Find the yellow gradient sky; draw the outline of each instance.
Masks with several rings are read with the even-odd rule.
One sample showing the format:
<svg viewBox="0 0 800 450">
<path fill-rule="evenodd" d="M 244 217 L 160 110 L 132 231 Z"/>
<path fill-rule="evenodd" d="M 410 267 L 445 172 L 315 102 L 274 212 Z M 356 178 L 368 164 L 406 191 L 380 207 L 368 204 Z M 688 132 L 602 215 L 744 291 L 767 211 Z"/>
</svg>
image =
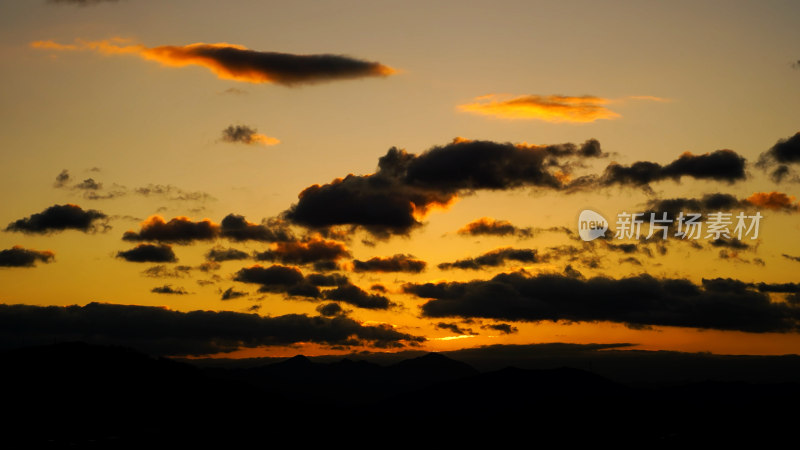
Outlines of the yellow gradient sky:
<svg viewBox="0 0 800 450">
<path fill-rule="evenodd" d="M 463 192 L 447 207 L 431 209 L 409 235 L 380 239 L 360 229 L 341 239 L 351 254 L 339 271 L 364 290 L 381 283 L 396 306 L 383 312 L 341 303 L 351 317 L 363 323 L 387 323 L 406 333 L 427 337 L 423 349 L 445 350 L 489 344 L 552 342 L 638 344 L 639 348 L 728 353 L 777 354 L 800 352 L 798 331 L 757 333 L 664 326 L 640 329 L 609 321 L 571 323 L 422 317 L 420 307 L 426 300 L 402 291 L 404 283 L 485 280 L 503 272 L 563 273 L 568 263 L 585 275 L 617 279 L 645 273 L 657 278 L 685 278 L 699 285 L 704 278 L 731 278 L 750 283 L 797 283 L 800 263 L 782 255 L 800 256 L 800 213 L 757 207 L 764 216 L 758 242 L 726 259 L 705 240 L 701 249 L 671 239 L 666 254 L 622 254 L 595 243 L 598 268 L 563 259 L 534 263 L 511 262 L 478 270 L 440 270 L 437 265 L 508 247 L 544 250 L 557 245 L 584 245 L 564 233 L 539 231 L 552 226 L 577 230 L 577 214 L 587 207 L 614 219 L 619 211 L 645 211 L 647 200 L 725 193 L 744 199 L 757 192 L 779 192 L 799 197 L 798 184 L 790 179 L 777 183 L 755 164 L 761 154 L 800 131 L 800 30 L 796 25 L 800 4 L 790 1 L 676 1 L 672 2 L 596 1 L 316 1 L 310 2 L 121 0 L 84 6 L 33 1 L 0 2 L 0 228 L 55 205 L 72 204 L 106 213 L 110 229 L 87 233 L 76 230 L 38 234 L 0 231 L 0 250 L 14 247 L 55 252 L 54 261 L 29 267 L 0 267 L 0 303 L 62 306 L 92 302 L 169 307 L 174 310 L 226 310 L 276 316 L 293 313 L 314 315 L 321 302 L 257 292 L 259 286 L 233 281 L 234 274 L 254 260 L 225 261 L 216 271 L 200 271 L 206 252 L 215 245 L 250 252 L 270 250 L 270 243 L 219 240 L 172 245 L 179 264 L 194 268 L 181 278 L 152 278 L 142 272 L 157 264 L 129 262 L 115 256 L 137 244 L 120 238 L 150 216 L 206 218 L 217 224 L 231 212 L 256 223 L 287 211 L 305 188 L 347 176 L 375 173 L 379 160 L 392 146 L 417 154 L 462 138 L 529 145 L 578 144 L 597 138 L 608 157 L 588 160 L 575 174 L 601 174 L 609 162 L 652 161 L 666 166 L 686 151 L 696 155 L 729 148 L 747 159 L 747 179 L 731 183 L 687 177 L 650 183 L 650 188 L 617 186 L 568 193 L 531 187 Z M 345 55 L 377 64 L 356 78 L 284 85 L 260 74 L 234 74 L 188 46 L 198 42 L 263 52 Z M 421 273 L 352 272 L 352 261 L 407 253 L 428 263 Z M 483 216 L 534 229 L 533 236 L 462 236 L 456 231 Z M 300 344 L 296 347 L 243 348 L 233 356 L 341 353 L 365 348 Z M 227 142 L 222 131 L 233 124 L 250 127 L 258 132 L 250 142 Z M 118 193 L 113 198 L 93 199 L 74 185 L 90 178 L 103 185 L 102 194 Z M 134 190 L 154 185 L 172 186 L 171 193 L 143 196 Z M 189 292 L 184 296 L 150 292 L 165 283 Z M 441 321 L 479 333 L 470 337 L 436 326 Z M 508 323 L 518 331 L 507 335 L 480 326 Z M 231 287 L 248 295 L 223 302 L 222 292 Z M 54 188 L 55 177 L 65 169 L 71 176 L 69 184 Z M 298 237 L 310 231 L 294 225 Z"/>
</svg>

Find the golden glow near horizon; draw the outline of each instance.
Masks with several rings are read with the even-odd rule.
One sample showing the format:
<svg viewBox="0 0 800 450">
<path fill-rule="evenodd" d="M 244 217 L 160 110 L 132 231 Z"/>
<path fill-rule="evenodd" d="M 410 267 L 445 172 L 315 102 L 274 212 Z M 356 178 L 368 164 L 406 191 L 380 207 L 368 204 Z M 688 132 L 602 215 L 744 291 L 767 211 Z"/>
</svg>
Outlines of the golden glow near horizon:
<svg viewBox="0 0 800 450">
<path fill-rule="evenodd" d="M 500 274 L 603 277 L 615 280 L 646 274 L 657 279 L 686 279 L 698 286 L 713 278 L 740 280 L 756 293 L 758 284 L 795 284 L 800 266 L 798 164 L 790 158 L 758 162 L 771 147 L 799 131 L 800 72 L 790 64 L 800 57 L 797 4 L 731 4 L 721 16 L 713 4 L 676 5 L 575 2 L 461 2 L 389 4 L 371 2 L 270 5 L 242 0 L 229 10 L 215 2 L 182 0 L 166 4 L 143 0 L 74 7 L 31 1 L 0 6 L 0 152 L 4 153 L 0 173 L 0 229 L 62 204 L 100 212 L 103 218 L 61 230 L 34 223 L 27 229 L 0 231 L 0 248 L 9 265 L 0 269 L 0 304 L 85 305 L 91 302 L 165 307 L 172 311 L 229 311 L 273 317 L 296 314 L 318 317 L 322 305 L 336 302 L 353 321 L 427 338 L 419 347 L 334 346 L 308 342 L 243 348 L 217 356 L 341 354 L 353 351 L 452 350 L 483 345 L 550 342 L 635 344 L 638 349 L 751 354 L 800 353 L 800 334 L 795 330 L 727 330 L 671 325 L 636 326 L 600 315 L 591 320 L 531 321 L 481 317 L 424 317 L 420 308 L 430 300 L 407 293 L 406 284 L 487 281 Z M 696 199 L 723 193 L 738 211 L 763 214 L 759 238 L 742 245 L 670 239 L 663 244 L 616 240 L 584 243 L 577 238 L 577 214 L 591 208 L 614 223 L 619 212 L 646 212 L 655 200 Z M 517 158 L 474 167 L 442 157 L 404 178 L 388 174 L 426 152 L 489 142 L 507 145 L 501 149 Z M 305 292 L 320 290 L 317 297 L 290 296 L 284 288 L 243 281 L 243 269 L 274 265 L 298 269 Z M 325 229 L 291 222 L 288 212 L 306 193 L 329 189 L 314 211 L 325 210 L 335 226 Z M 713 158 L 723 148 L 747 158 L 742 177 L 726 179 L 719 165 L 683 167 L 683 158 Z M 370 209 L 357 228 L 338 216 L 360 212 L 335 208 L 343 193 L 360 196 L 352 203 Z M 363 292 L 336 292 L 342 280 L 305 279 L 314 273 L 343 275 Z M 611 163 L 630 169 L 617 184 L 608 181 Z M 773 303 L 791 304 L 789 293 L 766 293 Z M 408 152 L 391 161 L 386 152 L 392 147 Z M 369 304 L 381 296 L 392 304 L 386 309 Z M 602 151 L 581 146 L 596 138 Z M 541 163 L 542 173 L 528 171 L 530 162 Z M 502 260 L 513 250 L 534 250 Z M 359 294 L 351 303 L 336 297 Z M 473 169 L 470 179 L 456 177 Z"/>
</svg>

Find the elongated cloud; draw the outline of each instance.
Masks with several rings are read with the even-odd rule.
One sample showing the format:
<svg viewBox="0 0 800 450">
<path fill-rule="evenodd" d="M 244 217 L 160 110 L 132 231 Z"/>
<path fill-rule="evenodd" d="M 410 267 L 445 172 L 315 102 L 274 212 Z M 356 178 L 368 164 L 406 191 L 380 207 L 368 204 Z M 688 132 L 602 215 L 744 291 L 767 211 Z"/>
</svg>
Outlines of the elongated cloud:
<svg viewBox="0 0 800 450">
<path fill-rule="evenodd" d="M 148 241 L 187 244 L 197 241 L 205 241 L 220 238 L 225 238 L 235 241 L 252 241 L 275 242 L 289 241 L 295 239 L 287 225 L 279 219 L 268 220 L 261 224 L 250 223 L 242 216 L 230 214 L 217 224 L 208 219 L 197 221 L 181 216 L 166 221 L 163 217 L 156 215 L 150 217 L 142 223 L 139 231 L 128 231 L 124 233 L 123 240 L 132 241 Z"/>
<path fill-rule="evenodd" d="M 183 46 L 162 46 L 149 48 L 121 38 L 114 38 L 109 40 L 95 41 L 76 40 L 75 44 L 62 44 L 51 41 L 36 41 L 29 44 L 34 48 L 55 51 L 94 51 L 106 55 L 133 54 L 147 60 L 155 61 L 169 67 L 200 66 L 208 69 L 221 79 L 253 83 L 272 83 L 290 86 L 337 80 L 392 75 L 396 70 L 379 63 L 361 60 L 342 55 L 324 54 L 301 55 L 251 50 L 243 46 L 226 43 L 195 43 Z"/>
<path fill-rule="evenodd" d="M 707 179 L 732 183 L 746 178 L 745 167 L 745 158 L 731 150 L 723 149 L 709 153 L 698 155 L 687 152 L 683 154 L 677 159 L 666 165 L 647 161 L 640 161 L 628 166 L 613 163 L 608 166 L 601 180 L 601 184 L 608 185 L 620 184 L 625 185 L 644 186 L 650 183 L 667 179 L 679 180 L 683 177 L 691 177 L 697 179 Z"/>
<path fill-rule="evenodd" d="M 605 107 L 611 100 L 593 96 L 531 95 L 513 97 L 506 95 L 489 94 L 485 96 L 477 97 L 473 102 L 459 105 L 458 109 L 462 111 L 504 119 L 521 119 L 538 120 L 556 123 L 588 123 L 603 119 L 607 120 L 616 119 L 622 116 Z"/>
<path fill-rule="evenodd" d="M 256 259 L 263 261 L 278 261 L 288 264 L 304 264 L 315 263 L 323 261 L 336 261 L 342 258 L 350 257 L 350 253 L 343 243 L 336 241 L 319 238 L 310 238 L 300 241 L 296 241 L 278 242 L 274 244 L 272 249 L 267 251 L 256 254 Z"/>
<path fill-rule="evenodd" d="M 234 351 L 241 348 L 253 348 L 263 346 L 279 346 L 307 342 L 329 345 L 370 345 L 378 347 L 400 347 L 419 344 L 425 339 L 400 332 L 387 325 L 366 325 L 349 318 L 340 316 L 329 318 L 292 314 L 268 317 L 231 311 L 174 311 L 162 307 L 91 303 L 84 306 L 44 306 L 0 304 L 0 347 L 14 347 L 78 341 L 104 345 L 127 346 L 158 355 L 200 355 Z"/>
<path fill-rule="evenodd" d="M 768 295 L 745 283 L 725 279 L 705 280 L 701 286 L 684 279 L 661 279 L 646 275 L 617 279 L 597 277 L 586 280 L 561 275 L 547 274 L 529 276 L 519 273 L 497 275 L 489 280 L 476 280 L 465 282 L 450 282 L 404 285 L 405 291 L 430 300 L 422 306 L 423 316 L 440 318 L 449 317 L 474 318 L 532 322 L 560 320 L 586 322 L 608 321 L 627 324 L 634 327 L 649 326 L 669 326 L 752 332 L 800 332 L 800 309 L 795 305 L 771 301 Z"/>
<path fill-rule="evenodd" d="M 520 237 L 531 237 L 533 234 L 533 229 L 528 227 L 526 228 L 521 228 L 514 225 L 511 222 L 503 220 L 498 220 L 488 217 L 483 217 L 469 223 L 457 231 L 458 235 L 473 236 L 485 235 L 494 236 L 503 236 L 516 235 Z"/>
<path fill-rule="evenodd" d="M 39 251 L 30 249 L 26 249 L 20 246 L 15 246 L 9 249 L 0 250 L 0 267 L 34 267 L 36 262 L 49 263 L 53 261 L 55 254 L 50 251 Z"/>
<path fill-rule="evenodd" d="M 670 217 L 676 217 L 680 213 L 716 211 L 730 211 L 736 209 L 750 210 L 754 208 L 760 208 L 789 213 L 800 212 L 800 204 L 795 197 L 778 191 L 770 192 L 757 192 L 745 198 L 738 198 L 734 195 L 722 193 L 708 194 L 698 198 L 653 199 L 646 204 L 650 210 L 656 212 L 668 212 Z"/>
<path fill-rule="evenodd" d="M 72 229 L 87 233 L 109 228 L 106 222 L 108 217 L 103 213 L 94 209 L 84 210 L 79 206 L 71 204 L 55 205 L 47 208 L 43 211 L 11 223 L 4 230 L 32 234 L 47 234 Z"/>
<path fill-rule="evenodd" d="M 398 272 L 419 273 L 423 271 L 427 264 L 426 262 L 415 258 L 411 255 L 400 254 L 396 254 L 390 257 L 374 257 L 366 261 L 356 260 L 353 261 L 354 271 L 359 272 Z"/>
<path fill-rule="evenodd" d="M 152 216 L 142 223 L 140 232 L 128 231 L 123 234 L 123 240 L 132 241 L 153 241 L 186 244 L 198 240 L 210 240 L 216 238 L 219 234 L 219 226 L 207 219 L 197 222 L 195 222 L 186 217 L 176 217 L 167 222 L 160 216 Z"/>
<path fill-rule="evenodd" d="M 248 145 L 257 145 L 270 146 L 279 144 L 281 141 L 276 138 L 258 133 L 256 129 L 242 125 L 230 125 L 222 131 L 222 141 L 230 143 L 240 143 Z"/>
<path fill-rule="evenodd" d="M 474 258 L 468 258 L 459 260 L 452 262 L 439 264 L 438 267 L 443 270 L 456 269 L 467 269 L 478 270 L 484 267 L 496 267 L 501 265 L 508 261 L 513 261 L 525 263 L 534 263 L 539 262 L 539 258 L 535 249 L 525 249 L 502 248 L 493 250 Z"/>
<path fill-rule="evenodd" d="M 162 294 L 177 295 L 187 295 L 188 293 L 186 290 L 180 287 L 174 287 L 168 284 L 162 286 L 151 289 L 152 293 Z"/>
</svg>

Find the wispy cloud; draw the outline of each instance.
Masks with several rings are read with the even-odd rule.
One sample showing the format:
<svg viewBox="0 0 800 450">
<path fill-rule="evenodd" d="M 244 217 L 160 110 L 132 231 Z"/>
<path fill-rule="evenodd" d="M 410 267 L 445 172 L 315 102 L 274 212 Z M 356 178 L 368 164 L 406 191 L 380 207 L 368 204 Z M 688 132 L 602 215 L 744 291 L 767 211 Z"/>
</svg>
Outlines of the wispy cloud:
<svg viewBox="0 0 800 450">
<path fill-rule="evenodd" d="M 624 99 L 611 99 L 588 95 L 580 96 L 550 95 L 524 95 L 516 96 L 508 94 L 490 94 L 474 98 L 472 102 L 459 105 L 458 109 L 465 112 L 505 119 L 539 120 L 554 123 L 590 123 L 599 120 L 610 120 L 617 119 L 622 116 L 606 106 L 612 103 L 618 103 L 628 100 L 640 100 L 664 102 L 669 100 L 658 97 L 650 96 L 631 96 Z"/>
</svg>

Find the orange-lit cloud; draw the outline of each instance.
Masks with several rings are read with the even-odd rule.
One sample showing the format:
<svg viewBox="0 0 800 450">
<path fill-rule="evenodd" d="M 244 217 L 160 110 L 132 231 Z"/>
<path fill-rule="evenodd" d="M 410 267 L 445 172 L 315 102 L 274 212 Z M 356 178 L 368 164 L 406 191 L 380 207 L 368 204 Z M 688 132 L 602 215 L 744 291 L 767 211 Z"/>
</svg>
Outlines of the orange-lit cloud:
<svg viewBox="0 0 800 450">
<path fill-rule="evenodd" d="M 555 123 L 588 123 L 603 119 L 616 119 L 622 116 L 604 106 L 612 102 L 608 99 L 592 96 L 571 96 L 551 95 L 547 96 L 531 95 L 512 97 L 505 95 L 492 94 L 475 98 L 473 102 L 457 106 L 462 111 L 505 119 L 521 119 L 540 120 Z"/>
<path fill-rule="evenodd" d="M 795 197 L 781 192 L 774 191 L 772 192 L 756 192 L 744 200 L 752 205 L 774 210 L 800 210 L 800 206 Z"/>
<path fill-rule="evenodd" d="M 128 54 L 136 54 L 144 59 L 158 62 L 167 67 L 181 67 L 193 65 L 205 67 L 222 79 L 253 83 L 273 83 L 285 85 L 307 84 L 317 82 L 378 76 L 386 76 L 396 73 L 394 69 L 379 63 L 361 60 L 346 56 L 327 54 L 301 55 L 273 52 L 265 52 L 252 50 L 240 45 L 225 43 L 195 43 L 183 46 L 160 46 L 150 48 L 119 37 L 106 40 L 94 41 L 76 40 L 75 44 L 62 44 L 52 41 L 35 41 L 30 44 L 33 48 L 58 51 L 94 51 L 105 55 Z"/>
<path fill-rule="evenodd" d="M 235 143 L 243 143 L 249 145 L 259 145 L 270 146 L 279 144 L 280 140 L 257 132 L 257 129 L 242 125 L 231 125 L 224 129 L 222 133 L 222 139 L 224 142 Z"/>
</svg>

